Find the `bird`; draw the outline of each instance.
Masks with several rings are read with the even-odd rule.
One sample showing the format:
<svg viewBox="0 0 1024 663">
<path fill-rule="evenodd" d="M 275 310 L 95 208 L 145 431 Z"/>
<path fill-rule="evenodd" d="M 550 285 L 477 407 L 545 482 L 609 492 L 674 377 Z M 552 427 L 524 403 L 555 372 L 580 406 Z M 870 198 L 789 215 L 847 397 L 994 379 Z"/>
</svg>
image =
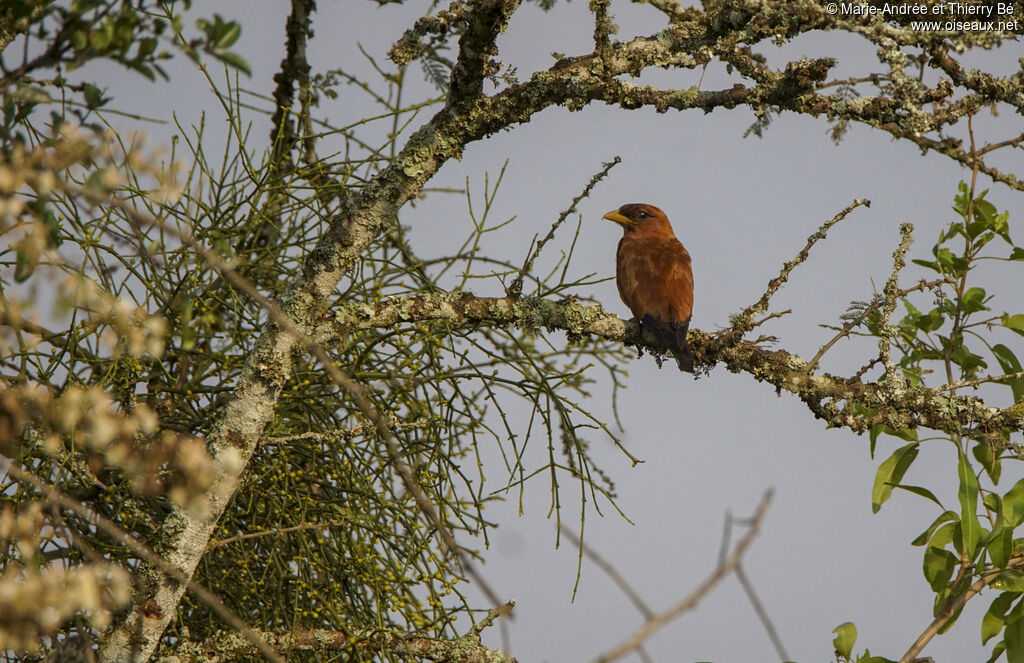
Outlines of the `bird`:
<svg viewBox="0 0 1024 663">
<path fill-rule="evenodd" d="M 616 251 L 616 281 L 620 297 L 643 328 L 648 329 L 674 356 L 681 371 L 694 373 L 694 358 L 686 337 L 692 313 L 694 285 L 690 255 L 676 236 L 665 213 L 653 205 L 641 203 L 629 203 L 607 213 L 602 218 L 619 224 L 624 231 Z"/>
</svg>

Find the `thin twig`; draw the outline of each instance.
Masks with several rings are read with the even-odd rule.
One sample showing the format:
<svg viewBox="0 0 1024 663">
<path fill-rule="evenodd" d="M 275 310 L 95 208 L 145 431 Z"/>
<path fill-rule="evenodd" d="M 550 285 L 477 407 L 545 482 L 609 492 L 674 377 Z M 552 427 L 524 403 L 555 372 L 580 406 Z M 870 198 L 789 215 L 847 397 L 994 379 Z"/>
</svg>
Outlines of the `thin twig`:
<svg viewBox="0 0 1024 663">
<path fill-rule="evenodd" d="M 20 330 L 39 337 L 41 341 L 59 348 L 70 350 L 93 362 L 100 362 L 102 360 L 86 348 L 78 344 L 72 343 L 69 339 L 70 334 L 63 332 L 54 332 L 21 317 L 15 309 L 11 307 L 5 298 L 0 293 L 0 326 L 6 326 L 16 330 Z"/>
<path fill-rule="evenodd" d="M 348 440 L 367 435 L 371 432 L 369 427 L 364 422 L 354 426 L 342 428 L 327 429 L 320 431 L 311 431 L 281 436 L 271 436 L 264 438 L 265 442 L 280 444 L 290 443 L 302 440 L 312 440 L 326 442 L 332 442 L 339 439 Z M 411 430 L 427 428 L 436 422 L 435 418 L 425 417 L 406 422 L 400 421 L 392 415 L 388 417 L 390 427 L 394 430 Z"/>
<path fill-rule="evenodd" d="M 563 523 L 559 529 L 570 541 L 574 545 L 578 546 L 582 552 L 612 580 L 648 621 L 654 618 L 655 614 L 628 582 L 614 566 L 589 546 L 570 528 Z"/>
<path fill-rule="evenodd" d="M 494 621 L 499 617 L 510 614 L 513 610 L 516 604 L 514 600 L 509 601 L 488 611 L 488 613 L 483 620 L 473 626 L 472 630 L 474 634 L 479 635 L 485 629 L 493 625 Z"/>
<path fill-rule="evenodd" d="M 765 628 L 781 660 L 786 661 L 791 660 L 767 612 L 756 593 L 751 582 L 744 572 L 741 564 L 737 564 L 735 568 L 737 578 L 747 595 L 755 612 Z M 727 560 L 733 525 L 750 526 L 750 519 L 743 520 L 734 518 L 731 513 L 727 511 L 723 527 L 723 535 L 719 555 L 720 564 L 724 564 Z"/>
<path fill-rule="evenodd" d="M 735 573 L 737 578 L 748 597 L 754 610 L 765 629 L 781 661 L 787 661 L 791 660 L 765 608 L 761 602 L 754 589 L 741 564 L 735 565 Z"/>
<path fill-rule="evenodd" d="M 532 269 L 534 262 L 546 243 L 553 238 L 557 229 L 565 220 L 570 215 L 575 212 L 578 204 L 584 199 L 588 197 L 592 189 L 609 173 L 612 168 L 621 162 L 620 156 L 614 156 L 612 160 L 603 164 L 603 168 L 593 176 L 580 194 L 573 199 L 569 207 L 561 213 L 544 237 L 538 241 L 529 255 L 515 278 L 505 291 L 509 297 L 519 297 L 522 292 L 524 278 Z"/>
<path fill-rule="evenodd" d="M 297 531 L 312 530 L 316 530 L 347 525 L 346 521 L 333 521 L 326 523 L 313 523 L 244 534 L 238 535 L 223 539 L 212 541 L 207 545 L 207 550 L 211 550 L 215 548 L 220 547 L 241 541 L 270 536 L 281 535 Z"/>
<path fill-rule="evenodd" d="M 771 313 L 752 323 L 750 328 L 753 329 L 767 322 L 772 319 L 776 318 L 780 318 L 788 314 L 792 313 L 792 309 L 787 309 L 785 310 Z"/>
<path fill-rule="evenodd" d="M 969 381 L 960 382 L 934 389 L 938 393 L 957 389 L 975 387 L 985 383 L 994 382 L 1003 382 L 1013 380 L 1024 377 L 1024 371 L 998 376 L 989 376 Z"/>
<path fill-rule="evenodd" d="M 884 366 L 887 379 L 896 379 L 897 373 L 896 367 L 891 357 L 891 347 L 892 339 L 896 333 L 896 329 L 890 325 L 890 318 L 896 307 L 896 301 L 900 294 L 898 283 L 899 274 L 906 264 L 906 255 L 912 241 L 913 224 L 908 223 L 900 224 L 901 241 L 893 255 L 893 268 L 883 290 L 883 299 L 880 309 L 881 319 L 879 325 L 879 357 Z"/>
<path fill-rule="evenodd" d="M 973 151 L 972 154 L 979 156 L 983 155 L 989 152 L 1010 146 L 1015 147 L 1022 147 L 1024 144 L 1024 133 L 1023 133 L 1015 138 L 1002 141 L 997 143 L 985 145 L 983 148 Z"/>
<path fill-rule="evenodd" d="M 726 576 L 739 564 L 758 533 L 772 496 L 772 490 L 767 490 L 764 495 L 754 515 L 749 529 L 725 564 L 720 564 L 691 594 L 671 608 L 656 615 L 620 644 L 595 659 L 595 663 L 609 663 L 624 656 L 639 646 L 659 629 L 681 614 L 693 608 Z"/>
<path fill-rule="evenodd" d="M 745 333 L 752 328 L 754 317 L 766 311 L 770 299 L 787 280 L 789 275 L 795 267 L 806 260 L 812 247 L 820 240 L 824 239 L 829 229 L 842 220 L 857 207 L 864 206 L 870 207 L 870 201 L 866 199 L 855 199 L 852 203 L 819 227 L 817 231 L 809 236 L 805 245 L 794 258 L 784 263 L 779 275 L 769 281 L 766 290 L 757 303 L 748 307 L 735 317 L 733 329 L 740 334 Z"/>
<path fill-rule="evenodd" d="M 883 303 L 883 299 L 877 298 L 854 319 L 846 323 L 843 328 L 830 340 L 822 346 L 816 354 L 808 363 L 806 369 L 809 374 L 816 366 L 821 357 L 840 340 L 848 336 L 851 330 L 860 325 L 869 314 L 875 310 Z M 903 297 L 916 291 L 930 289 L 946 283 L 952 283 L 953 279 L 949 274 L 942 278 L 931 281 L 921 281 L 915 285 L 899 291 L 898 296 Z"/>
</svg>

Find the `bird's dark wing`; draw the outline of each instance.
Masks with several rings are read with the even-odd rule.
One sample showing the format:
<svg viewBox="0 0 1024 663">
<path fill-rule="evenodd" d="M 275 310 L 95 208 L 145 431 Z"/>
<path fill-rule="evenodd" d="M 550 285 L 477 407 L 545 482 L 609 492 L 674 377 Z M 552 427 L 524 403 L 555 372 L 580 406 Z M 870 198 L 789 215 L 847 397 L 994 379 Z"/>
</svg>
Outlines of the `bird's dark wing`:
<svg viewBox="0 0 1024 663">
<path fill-rule="evenodd" d="M 688 345 L 686 337 L 690 320 L 665 322 L 652 314 L 647 314 L 640 321 L 642 326 L 650 331 L 665 347 L 671 351 L 675 358 L 680 371 L 694 373 L 694 358 L 691 350 Z"/>
</svg>

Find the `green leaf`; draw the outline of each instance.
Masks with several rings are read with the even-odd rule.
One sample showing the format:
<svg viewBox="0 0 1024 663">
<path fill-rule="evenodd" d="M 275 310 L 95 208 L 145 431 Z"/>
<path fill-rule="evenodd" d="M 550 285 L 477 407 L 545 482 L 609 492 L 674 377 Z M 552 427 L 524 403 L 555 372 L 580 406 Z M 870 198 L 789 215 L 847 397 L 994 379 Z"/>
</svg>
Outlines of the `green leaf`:
<svg viewBox="0 0 1024 663">
<path fill-rule="evenodd" d="M 972 209 L 976 219 L 987 228 L 991 226 L 998 214 L 997 210 L 993 204 L 986 200 L 978 198 L 974 202 Z"/>
<path fill-rule="evenodd" d="M 923 570 L 925 577 L 933 591 L 938 591 L 949 584 L 953 572 L 959 561 L 956 555 L 947 550 L 928 545 L 925 551 L 923 562 Z"/>
<path fill-rule="evenodd" d="M 145 38 L 138 41 L 138 50 L 136 56 L 139 59 L 146 58 L 154 52 L 158 44 L 158 40 L 154 38 Z"/>
<path fill-rule="evenodd" d="M 991 492 L 984 492 L 982 498 L 982 506 L 991 514 L 995 514 L 996 518 L 996 525 L 1001 526 L 1005 521 L 1002 517 L 1003 510 L 1000 496 Z"/>
<path fill-rule="evenodd" d="M 973 559 L 980 532 L 980 526 L 977 516 L 977 505 L 979 488 L 977 478 L 965 454 L 960 450 L 958 464 L 958 478 L 959 482 L 958 497 L 961 509 L 961 522 L 964 550 L 968 557 Z"/>
<path fill-rule="evenodd" d="M 1002 514 L 1007 524 L 1011 527 L 1018 527 L 1024 520 L 1024 479 L 1020 479 L 1003 497 L 1002 502 Z"/>
<path fill-rule="evenodd" d="M 937 616 L 942 612 L 948 601 L 952 587 L 951 584 L 942 587 L 935 593 L 932 610 L 933 616 Z"/>
<path fill-rule="evenodd" d="M 15 281 L 19 283 L 24 281 L 31 277 L 35 270 L 38 261 L 29 257 L 23 250 L 19 249 L 16 252 Z"/>
<path fill-rule="evenodd" d="M 899 483 L 917 455 L 918 451 L 916 441 L 899 448 L 879 466 L 872 491 L 872 510 L 876 514 L 891 495 L 893 486 Z"/>
<path fill-rule="evenodd" d="M 233 52 L 225 50 L 218 49 L 213 51 L 213 55 L 229 66 L 237 69 L 248 75 L 251 75 L 251 70 L 246 60 L 239 55 Z"/>
<path fill-rule="evenodd" d="M 935 308 L 927 314 L 920 316 L 916 322 L 916 327 L 925 332 L 930 332 L 941 328 L 945 320 L 943 313 L 939 308 Z"/>
<path fill-rule="evenodd" d="M 956 276 L 962 275 L 966 270 L 968 266 L 966 259 L 956 255 L 948 248 L 939 248 L 934 252 L 937 261 L 942 271 L 951 273 Z"/>
<path fill-rule="evenodd" d="M 916 429 L 906 429 L 896 430 L 885 424 L 876 424 L 871 427 L 869 431 L 870 447 L 870 455 L 874 459 L 875 444 L 877 439 L 880 434 L 884 434 L 897 437 L 907 441 L 915 441 L 918 439 Z M 870 414 L 868 411 L 863 414 Z"/>
<path fill-rule="evenodd" d="M 236 21 L 232 21 L 226 25 L 224 31 L 219 36 L 216 43 L 216 47 L 220 49 L 226 49 L 233 45 L 238 39 L 241 33 L 241 25 Z"/>
<path fill-rule="evenodd" d="M 75 51 L 81 52 L 88 48 L 88 32 L 85 30 L 80 28 L 72 31 L 70 35 L 70 41 Z"/>
<path fill-rule="evenodd" d="M 1004 592 L 994 599 L 990 605 L 982 621 L 981 630 L 981 634 L 982 644 L 985 644 L 1002 630 L 1005 620 L 1006 614 L 1014 600 L 1020 597 L 1019 595 L 1011 592 Z"/>
<path fill-rule="evenodd" d="M 1015 246 L 1009 257 L 1009 260 L 1024 260 L 1024 248 L 1018 247 Z"/>
<path fill-rule="evenodd" d="M 109 45 L 113 35 L 111 30 L 105 25 L 104 27 L 98 30 L 93 30 L 89 36 L 89 42 L 91 47 L 96 51 L 103 52 Z"/>
<path fill-rule="evenodd" d="M 966 237 L 963 224 L 959 222 L 952 222 L 944 232 L 940 233 L 938 243 L 940 244 L 953 237 L 959 234 Z"/>
<path fill-rule="evenodd" d="M 913 546 L 922 546 L 930 541 L 937 528 L 945 523 L 958 520 L 955 512 L 949 511 L 945 511 L 923 532 L 911 542 Z M 946 544 L 933 543 L 941 547 Z"/>
<path fill-rule="evenodd" d="M 953 349 L 950 355 L 951 360 L 959 366 L 965 375 L 974 375 L 977 368 L 986 368 L 987 364 L 982 357 L 970 351 L 966 346 L 962 344 L 962 337 L 958 337 L 958 343 L 952 344 Z"/>
<path fill-rule="evenodd" d="M 894 486 L 894 488 L 898 488 L 925 498 L 933 502 L 941 508 L 944 508 L 941 503 L 931 491 L 924 487 L 899 484 Z"/>
<path fill-rule="evenodd" d="M 1001 656 L 1005 650 L 1005 642 L 1000 640 L 993 648 L 992 654 L 986 663 L 995 663 Z"/>
<path fill-rule="evenodd" d="M 992 480 L 994 484 L 998 484 L 1001 473 L 1001 465 L 999 457 L 988 443 L 980 442 L 973 447 L 972 452 L 974 456 L 982 466 Z"/>
<path fill-rule="evenodd" d="M 991 585 L 996 590 L 1018 593 L 1024 592 L 1024 574 L 1014 569 L 1008 569 L 999 574 L 992 582 Z"/>
<path fill-rule="evenodd" d="M 970 196 L 969 188 L 965 182 L 961 181 L 958 185 L 958 192 L 954 199 L 953 209 L 959 216 L 966 217 Z"/>
<path fill-rule="evenodd" d="M 1001 319 L 1001 324 L 1005 327 L 1017 330 L 1024 330 L 1024 314 L 1017 314 L 1013 315 L 1004 315 Z"/>
<path fill-rule="evenodd" d="M 992 351 L 1004 373 L 1009 374 L 1017 373 L 1023 370 L 1020 362 L 1012 351 L 1006 346 L 1002 344 L 997 344 L 992 347 Z M 1014 402 L 1019 402 L 1024 396 L 1024 377 L 1009 380 L 1005 383 L 1011 388 L 1013 396 Z M 1018 315 L 1012 317 L 1020 317 L 1022 325 L 1024 323 L 1024 315 Z"/>
<path fill-rule="evenodd" d="M 1004 629 L 1004 640 L 1006 648 L 1007 663 L 1024 663 L 1024 616 L 1021 615 L 1020 604 L 1018 604 L 1011 612 L 1006 621 Z"/>
<path fill-rule="evenodd" d="M 981 220 L 966 224 L 965 229 L 967 235 L 970 239 L 974 239 L 986 230 L 987 230 L 988 224 L 985 220 Z"/>
<path fill-rule="evenodd" d="M 836 627 L 833 631 L 835 635 L 833 642 L 835 650 L 839 655 L 847 659 L 851 657 L 853 647 L 857 638 L 857 631 L 856 627 L 853 623 L 848 621 Z"/>
<path fill-rule="evenodd" d="M 933 546 L 943 548 L 951 543 L 959 537 L 960 525 L 958 517 L 954 514 L 953 520 L 943 525 L 936 529 L 929 542 Z"/>
<path fill-rule="evenodd" d="M 1005 568 L 1009 560 L 1012 553 L 1013 541 L 1012 537 L 1013 533 L 1012 529 L 1007 527 L 999 527 L 994 532 L 987 546 L 987 550 L 992 562 L 996 567 Z"/>
<path fill-rule="evenodd" d="M 12 98 L 20 102 L 28 104 L 50 103 L 52 99 L 46 91 L 40 88 L 20 83 L 11 95 Z"/>
<path fill-rule="evenodd" d="M 984 304 L 986 297 L 986 291 L 982 288 L 976 287 L 972 287 L 965 292 L 962 298 L 962 310 L 967 314 L 989 309 Z"/>
<path fill-rule="evenodd" d="M 102 106 L 110 100 L 109 98 L 104 98 L 101 89 L 91 83 L 85 83 L 83 92 L 86 104 L 89 109 L 94 109 Z"/>
</svg>

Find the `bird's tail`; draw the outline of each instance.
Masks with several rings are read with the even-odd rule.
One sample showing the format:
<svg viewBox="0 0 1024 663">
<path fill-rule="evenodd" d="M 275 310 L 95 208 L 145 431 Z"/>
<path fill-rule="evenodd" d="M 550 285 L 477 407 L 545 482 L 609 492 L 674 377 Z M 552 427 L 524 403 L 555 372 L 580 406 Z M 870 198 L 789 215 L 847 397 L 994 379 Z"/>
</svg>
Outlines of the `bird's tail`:
<svg viewBox="0 0 1024 663">
<path fill-rule="evenodd" d="M 692 352 L 687 343 L 687 333 L 690 320 L 665 322 L 651 314 L 646 314 L 641 321 L 641 325 L 651 331 L 654 335 L 665 347 L 671 351 L 675 358 L 680 371 L 694 373 L 694 358 Z"/>
</svg>

